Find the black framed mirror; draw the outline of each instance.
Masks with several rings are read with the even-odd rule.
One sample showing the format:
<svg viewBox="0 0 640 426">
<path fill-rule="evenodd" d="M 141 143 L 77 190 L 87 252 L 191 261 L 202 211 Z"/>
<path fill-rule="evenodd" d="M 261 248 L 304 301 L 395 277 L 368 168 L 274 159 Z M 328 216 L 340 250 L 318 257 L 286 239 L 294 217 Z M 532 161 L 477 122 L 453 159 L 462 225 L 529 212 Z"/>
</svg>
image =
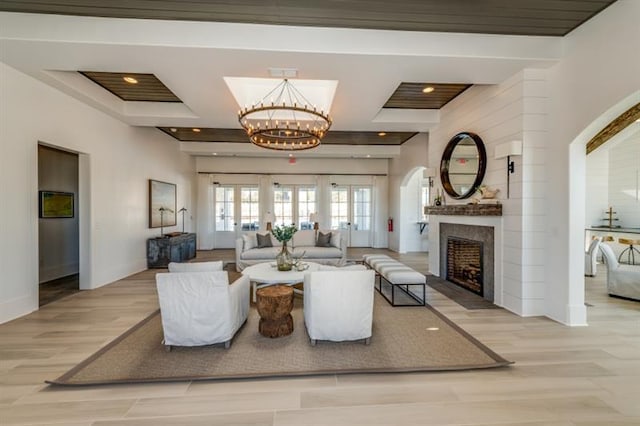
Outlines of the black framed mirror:
<svg viewBox="0 0 640 426">
<path fill-rule="evenodd" d="M 442 184 L 445 192 L 455 199 L 464 199 L 472 196 L 480 185 L 485 175 L 487 159 L 484 144 L 481 138 L 476 134 L 469 132 L 461 132 L 454 136 L 449 142 L 445 149 L 441 160 L 440 169 L 440 175 Z"/>
</svg>

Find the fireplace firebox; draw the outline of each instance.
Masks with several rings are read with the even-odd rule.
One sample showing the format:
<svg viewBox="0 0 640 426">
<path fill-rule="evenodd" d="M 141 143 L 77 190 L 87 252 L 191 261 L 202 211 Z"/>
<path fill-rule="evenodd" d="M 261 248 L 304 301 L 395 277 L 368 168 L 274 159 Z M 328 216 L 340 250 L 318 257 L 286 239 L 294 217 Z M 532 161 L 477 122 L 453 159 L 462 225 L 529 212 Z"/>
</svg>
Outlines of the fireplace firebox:
<svg viewBox="0 0 640 426">
<path fill-rule="evenodd" d="M 483 280 L 483 242 L 457 237 L 449 236 L 447 239 L 447 256 L 446 279 L 451 282 L 476 294 L 484 297 Z"/>
</svg>

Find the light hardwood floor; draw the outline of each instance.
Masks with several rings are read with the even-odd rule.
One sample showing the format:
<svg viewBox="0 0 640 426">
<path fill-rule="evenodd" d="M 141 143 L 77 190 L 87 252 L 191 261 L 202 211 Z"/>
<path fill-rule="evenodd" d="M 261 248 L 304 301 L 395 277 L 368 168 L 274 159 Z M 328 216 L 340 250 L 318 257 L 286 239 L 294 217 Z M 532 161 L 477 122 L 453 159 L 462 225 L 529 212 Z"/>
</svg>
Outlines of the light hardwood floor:
<svg viewBox="0 0 640 426">
<path fill-rule="evenodd" d="M 230 425 L 488 425 L 554 426 L 640 425 L 640 303 L 610 298 L 606 295 L 604 270 L 601 266 L 598 278 L 587 280 L 589 327 L 570 328 L 541 317 L 521 318 L 502 309 L 469 311 L 429 288 L 428 302 L 504 357 L 517 363 L 510 368 L 462 372 L 328 376 L 298 378 L 171 383 L 73 388 L 48 387 L 42 381 L 57 377 L 158 308 L 153 278 L 156 271 L 145 271 L 96 290 L 81 292 L 45 306 L 39 311 L 0 326 L 0 424 L 55 424 L 75 426 Z M 425 253 L 400 255 L 382 250 L 415 268 L 426 272 L 427 260 Z M 200 259 L 222 258 L 233 261 L 233 251 L 199 252 Z M 355 257 L 367 250 L 350 250 L 349 257 Z"/>
</svg>

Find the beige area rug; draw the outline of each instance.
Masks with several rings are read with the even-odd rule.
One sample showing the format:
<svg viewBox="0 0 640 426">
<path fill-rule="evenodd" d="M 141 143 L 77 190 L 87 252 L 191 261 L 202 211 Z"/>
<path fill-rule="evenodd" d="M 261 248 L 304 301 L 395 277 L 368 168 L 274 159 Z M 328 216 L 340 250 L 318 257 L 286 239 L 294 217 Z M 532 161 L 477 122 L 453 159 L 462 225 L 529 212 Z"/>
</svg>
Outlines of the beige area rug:
<svg viewBox="0 0 640 426">
<path fill-rule="evenodd" d="M 369 347 L 360 342 L 331 342 L 319 341 L 315 347 L 311 346 L 304 326 L 301 300 L 296 297 L 296 305 L 292 314 L 294 318 L 294 332 L 289 336 L 272 339 L 261 336 L 257 331 L 259 318 L 253 306 L 250 311 L 249 318 L 233 339 L 231 348 L 226 351 L 222 345 L 174 348 L 167 353 L 161 343 L 163 337 L 160 312 L 155 312 L 96 353 L 60 377 L 47 383 L 61 385 L 94 385 L 98 384 L 155 382 L 334 374 L 462 370 L 501 367 L 511 364 L 478 341 L 431 307 L 391 307 L 376 293 L 374 309 L 373 333 Z"/>
</svg>

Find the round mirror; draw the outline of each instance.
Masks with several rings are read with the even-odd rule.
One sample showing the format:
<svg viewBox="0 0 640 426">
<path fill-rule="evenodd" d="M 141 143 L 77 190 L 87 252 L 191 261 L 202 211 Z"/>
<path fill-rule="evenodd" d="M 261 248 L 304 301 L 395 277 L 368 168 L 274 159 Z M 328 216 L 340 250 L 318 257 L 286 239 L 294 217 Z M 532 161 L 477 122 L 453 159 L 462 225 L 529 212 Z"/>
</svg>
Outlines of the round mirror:
<svg viewBox="0 0 640 426">
<path fill-rule="evenodd" d="M 445 191 L 452 197 L 456 199 L 464 199 L 469 197 L 475 193 L 476 189 L 482 183 L 486 168 L 486 153 L 484 145 L 480 137 L 474 133 L 464 132 L 456 135 L 450 140 L 444 151 L 441 162 L 440 169 L 441 181 Z"/>
</svg>

